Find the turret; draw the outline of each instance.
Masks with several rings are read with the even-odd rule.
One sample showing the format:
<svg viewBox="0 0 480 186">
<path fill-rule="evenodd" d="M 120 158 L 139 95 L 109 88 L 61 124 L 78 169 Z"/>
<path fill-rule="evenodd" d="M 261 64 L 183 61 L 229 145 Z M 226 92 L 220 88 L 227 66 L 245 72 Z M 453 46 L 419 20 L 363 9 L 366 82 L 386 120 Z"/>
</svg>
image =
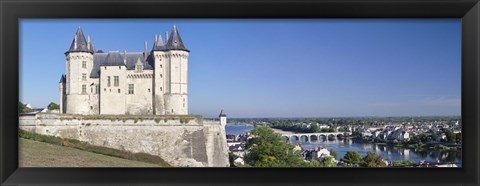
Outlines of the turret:
<svg viewBox="0 0 480 186">
<path fill-rule="evenodd" d="M 89 96 L 93 91 L 90 90 L 90 86 L 92 83 L 90 76 L 93 66 L 93 58 L 94 48 L 90 40 L 89 36 L 87 41 L 84 35 L 82 29 L 78 27 L 70 47 L 65 53 L 66 61 L 65 91 L 66 99 L 66 108 L 64 104 L 64 109 L 66 113 L 73 114 L 88 114 L 92 111 L 91 107 L 87 101 Z"/>
<path fill-rule="evenodd" d="M 223 109 L 222 109 L 219 115 L 220 123 L 223 127 L 224 126 L 227 124 L 227 117 L 225 113 L 223 111 Z"/>
<path fill-rule="evenodd" d="M 66 79 L 64 74 L 62 74 L 59 82 L 59 86 L 60 90 L 59 89 L 60 97 L 59 104 L 60 106 L 59 113 L 65 113 L 64 109 L 66 96 L 65 93 L 66 95 L 65 89 Z"/>
<path fill-rule="evenodd" d="M 184 45 L 176 26 L 174 24 L 171 34 L 166 33 L 166 43 L 163 45 L 162 35 L 155 36 L 154 41 L 154 45 L 152 51 L 154 57 L 155 73 L 154 85 L 156 85 L 155 92 L 155 98 L 153 104 L 155 108 L 155 114 L 160 115 L 164 114 L 183 115 L 188 114 L 188 61 L 189 51 Z"/>
<path fill-rule="evenodd" d="M 171 33 L 165 45 L 161 51 L 165 51 L 166 58 L 164 64 L 165 62 L 165 70 L 164 68 L 165 76 L 164 80 L 165 84 L 164 94 L 165 100 L 165 114 L 170 114 L 179 115 L 188 114 L 188 64 L 189 50 L 185 46 L 181 38 L 176 26 L 174 25 Z"/>
<path fill-rule="evenodd" d="M 153 111 L 155 115 L 165 115 L 165 101 L 164 97 L 165 85 L 166 64 L 167 58 L 166 51 L 164 50 L 164 46 L 161 35 L 155 36 L 153 44 L 152 54 L 154 63 L 154 77 L 153 82 L 154 87 L 153 92 L 154 97 L 152 100 Z"/>
</svg>

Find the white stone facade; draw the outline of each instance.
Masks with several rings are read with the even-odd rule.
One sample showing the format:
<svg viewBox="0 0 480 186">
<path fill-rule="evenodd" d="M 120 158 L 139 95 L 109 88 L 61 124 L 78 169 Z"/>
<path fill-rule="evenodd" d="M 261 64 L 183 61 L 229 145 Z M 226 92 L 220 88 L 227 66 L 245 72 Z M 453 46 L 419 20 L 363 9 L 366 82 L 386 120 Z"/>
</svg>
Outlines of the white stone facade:
<svg viewBox="0 0 480 186">
<path fill-rule="evenodd" d="M 88 115 L 102 114 L 117 115 L 188 115 L 188 66 L 189 50 L 185 48 L 175 25 L 165 45 L 160 37 L 155 36 L 153 50 L 147 51 L 147 42 L 143 52 L 112 51 L 110 52 L 96 51 L 90 41 L 90 37 L 86 40 L 80 27 L 76 33 L 70 49 L 65 53 L 66 59 L 66 75 L 61 77 L 60 86 L 60 113 Z"/>
</svg>

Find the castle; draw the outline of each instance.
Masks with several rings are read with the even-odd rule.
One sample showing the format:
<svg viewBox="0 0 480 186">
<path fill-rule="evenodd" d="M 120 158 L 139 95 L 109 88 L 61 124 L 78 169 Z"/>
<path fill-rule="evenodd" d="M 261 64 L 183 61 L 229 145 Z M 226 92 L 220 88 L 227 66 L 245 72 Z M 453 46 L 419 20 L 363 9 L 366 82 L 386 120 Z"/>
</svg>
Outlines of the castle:
<svg viewBox="0 0 480 186">
<path fill-rule="evenodd" d="M 164 43 L 161 36 L 155 36 L 152 50 L 147 51 L 147 41 L 143 52 L 112 51 L 108 52 L 96 51 L 89 37 L 86 39 L 80 26 L 77 30 L 69 50 L 65 52 L 66 62 L 66 75 L 62 75 L 60 81 L 60 112 L 70 114 L 92 115 L 97 114 L 124 115 L 188 115 L 188 63 L 189 51 L 184 45 L 175 25 L 169 36 L 166 32 L 166 42 Z"/>
</svg>

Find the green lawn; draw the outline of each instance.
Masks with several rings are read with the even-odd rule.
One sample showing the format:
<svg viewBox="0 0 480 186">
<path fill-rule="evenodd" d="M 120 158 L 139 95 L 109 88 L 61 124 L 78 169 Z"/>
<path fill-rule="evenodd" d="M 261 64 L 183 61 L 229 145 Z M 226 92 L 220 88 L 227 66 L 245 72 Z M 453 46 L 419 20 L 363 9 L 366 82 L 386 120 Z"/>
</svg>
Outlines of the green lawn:
<svg viewBox="0 0 480 186">
<path fill-rule="evenodd" d="M 95 153 L 84 151 L 78 149 L 56 145 L 36 141 L 20 138 L 19 139 L 19 166 L 22 167 L 159 167 L 162 165 L 153 164 L 119 158 Z"/>
</svg>

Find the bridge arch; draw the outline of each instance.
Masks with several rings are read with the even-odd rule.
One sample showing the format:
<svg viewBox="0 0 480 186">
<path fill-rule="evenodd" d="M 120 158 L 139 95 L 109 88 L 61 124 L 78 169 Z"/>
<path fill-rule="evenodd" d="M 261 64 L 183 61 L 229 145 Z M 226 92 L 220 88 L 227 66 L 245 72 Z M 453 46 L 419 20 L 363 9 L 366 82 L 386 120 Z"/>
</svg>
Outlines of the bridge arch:
<svg viewBox="0 0 480 186">
<path fill-rule="evenodd" d="M 336 138 L 337 137 L 333 134 L 328 134 L 327 138 L 328 138 L 329 141 L 334 141 Z"/>
<path fill-rule="evenodd" d="M 289 141 L 291 142 L 296 141 L 294 142 L 299 142 L 300 138 L 298 136 L 294 135 L 293 135 L 289 137 L 291 139 Z"/>
<path fill-rule="evenodd" d="M 300 135 L 300 142 L 309 142 L 309 137 L 306 135 Z"/>
<path fill-rule="evenodd" d="M 320 134 L 319 136 L 319 140 L 326 141 L 327 141 L 327 135 L 323 134 Z"/>
<path fill-rule="evenodd" d="M 337 138 L 342 139 L 344 138 L 344 134 L 340 133 L 336 135 Z"/>
</svg>

